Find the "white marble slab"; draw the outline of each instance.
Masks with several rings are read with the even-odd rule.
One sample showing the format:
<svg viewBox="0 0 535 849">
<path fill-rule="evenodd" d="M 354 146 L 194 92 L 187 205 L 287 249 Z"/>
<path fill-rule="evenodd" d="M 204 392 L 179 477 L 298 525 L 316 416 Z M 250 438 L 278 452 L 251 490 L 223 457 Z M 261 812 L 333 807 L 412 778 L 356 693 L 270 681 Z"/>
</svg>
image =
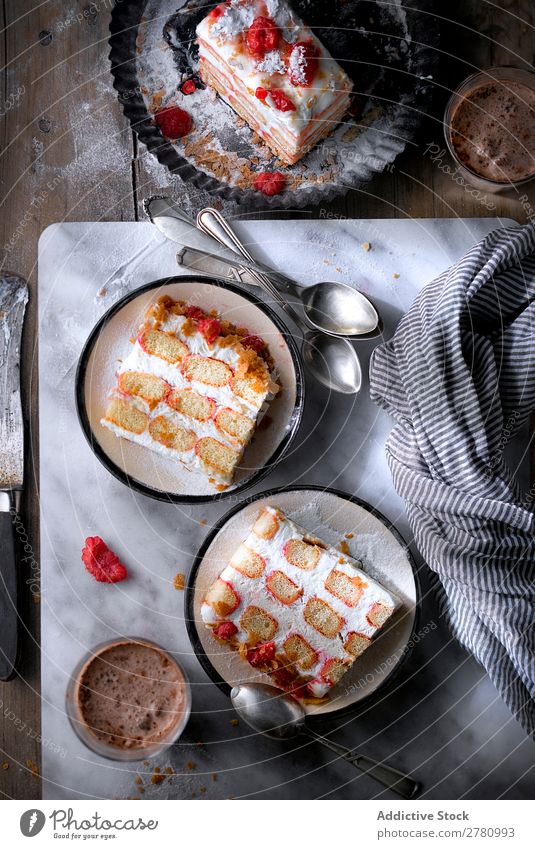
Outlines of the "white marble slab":
<svg viewBox="0 0 535 849">
<path fill-rule="evenodd" d="M 138 285 L 176 272 L 175 248 L 146 223 L 82 223 L 53 225 L 41 236 L 39 260 L 42 591 L 43 780 L 46 798 L 138 797 L 134 767 L 101 760 L 84 749 L 72 732 L 64 714 L 64 695 L 69 673 L 89 646 L 117 634 L 135 634 L 154 639 L 178 654 L 192 679 L 194 700 L 192 720 L 180 745 L 161 759 L 161 766 L 171 765 L 178 776 L 154 786 L 145 775 L 145 798 L 218 798 L 250 796 L 269 798 L 371 798 L 380 790 L 376 784 L 305 739 L 285 748 L 230 723 L 233 713 L 226 698 L 207 680 L 190 648 L 183 619 L 183 595 L 172 588 L 175 573 L 188 571 L 194 554 L 211 526 L 227 509 L 224 503 L 195 507 L 162 504 L 132 493 L 108 474 L 92 454 L 77 423 L 74 401 L 74 377 L 79 352 L 94 323 L 113 302 Z M 413 771 L 423 781 L 428 798 L 528 796 L 535 751 L 499 699 L 483 671 L 453 641 L 441 623 L 425 579 L 421 626 L 433 625 L 418 643 L 395 695 L 364 715 L 330 724 L 335 739 Z M 384 315 L 387 338 L 419 289 L 497 224 L 494 220 L 312 221 L 249 222 L 242 227 L 273 262 L 303 282 L 334 278 L 353 283 L 377 300 Z M 307 406 L 297 452 L 256 490 L 293 482 L 329 484 L 355 493 L 378 507 L 410 538 L 402 504 L 394 492 L 382 450 L 392 423 L 368 401 L 367 381 L 359 398 L 331 397 L 309 379 Z M 88 576 L 79 558 L 85 537 L 99 533 L 127 563 L 133 579 L 115 586 L 99 585 Z M 359 344 L 365 374 L 373 343 Z"/>
</svg>

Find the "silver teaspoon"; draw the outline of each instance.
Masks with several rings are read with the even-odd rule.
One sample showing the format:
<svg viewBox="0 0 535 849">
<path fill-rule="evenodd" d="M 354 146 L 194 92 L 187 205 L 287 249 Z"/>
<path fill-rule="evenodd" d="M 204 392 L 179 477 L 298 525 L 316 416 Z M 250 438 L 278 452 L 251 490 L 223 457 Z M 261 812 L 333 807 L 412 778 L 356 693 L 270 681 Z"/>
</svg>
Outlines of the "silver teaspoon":
<svg viewBox="0 0 535 849">
<path fill-rule="evenodd" d="M 410 799 L 418 795 L 420 788 L 419 783 L 409 776 L 384 763 L 377 762 L 366 756 L 355 753 L 319 734 L 306 724 L 306 714 L 301 704 L 289 694 L 275 687 L 265 684 L 245 684 L 233 688 L 231 692 L 231 701 L 239 717 L 254 730 L 273 739 L 281 741 L 293 738 L 301 734 L 308 736 L 335 753 L 351 764 L 403 798 Z"/>
<path fill-rule="evenodd" d="M 348 340 L 331 336 L 320 330 L 311 330 L 309 327 L 280 293 L 271 280 L 269 275 L 248 266 L 249 275 L 270 295 L 301 329 L 303 333 L 302 351 L 304 360 L 310 371 L 321 383 L 334 391 L 344 394 L 355 394 L 359 392 L 362 384 L 362 373 L 358 356 Z M 249 254 L 229 225 L 215 210 L 205 210 L 210 213 L 212 221 L 221 221 L 232 235 L 232 250 L 244 257 L 247 262 L 250 258 Z M 213 232 L 207 233 L 219 242 L 223 239 L 219 229 L 214 227 Z M 200 212 L 198 219 L 199 227 L 202 214 Z M 230 247 L 224 242 L 224 247 Z"/>
<path fill-rule="evenodd" d="M 372 338 L 382 333 L 382 323 L 376 310 L 370 300 L 359 291 L 343 283 L 326 281 L 304 287 L 285 275 L 258 261 L 251 255 L 226 219 L 216 210 L 210 207 L 200 211 L 197 217 L 197 224 L 200 230 L 218 241 L 224 248 L 239 253 L 250 266 L 268 276 L 279 292 L 290 294 L 301 302 L 306 315 L 311 324 L 317 329 L 330 334 L 349 337 Z"/>
</svg>

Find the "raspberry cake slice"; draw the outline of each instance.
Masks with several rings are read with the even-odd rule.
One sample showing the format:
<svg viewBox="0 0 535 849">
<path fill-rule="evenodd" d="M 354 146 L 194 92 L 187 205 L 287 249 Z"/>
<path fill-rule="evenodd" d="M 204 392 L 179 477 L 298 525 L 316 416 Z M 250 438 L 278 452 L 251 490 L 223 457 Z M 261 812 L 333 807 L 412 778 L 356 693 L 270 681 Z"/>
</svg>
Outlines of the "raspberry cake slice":
<svg viewBox="0 0 535 849">
<path fill-rule="evenodd" d="M 294 164 L 307 152 L 335 129 L 349 108 L 352 82 L 308 27 L 296 15 L 284 0 L 231 0 L 215 7 L 197 27 L 201 78 L 210 86 L 242 117 L 284 163 Z"/>
<path fill-rule="evenodd" d="M 118 369 L 117 382 L 101 424 L 119 436 L 164 455 L 188 468 L 206 475 L 217 491 L 232 484 L 236 468 L 255 431 L 256 425 L 279 389 L 272 377 L 274 365 L 265 341 L 217 316 L 178 300 L 163 296 L 150 308 L 129 353 Z"/>
<path fill-rule="evenodd" d="M 228 564 L 206 594 L 201 609 L 202 620 L 218 641 L 239 652 L 250 665 L 270 675 L 275 684 L 306 700 L 323 699 L 369 645 L 401 602 L 394 595 L 362 571 L 361 564 L 313 536 L 274 507 L 268 506 L 262 510 L 245 541 L 238 547 Z"/>
</svg>

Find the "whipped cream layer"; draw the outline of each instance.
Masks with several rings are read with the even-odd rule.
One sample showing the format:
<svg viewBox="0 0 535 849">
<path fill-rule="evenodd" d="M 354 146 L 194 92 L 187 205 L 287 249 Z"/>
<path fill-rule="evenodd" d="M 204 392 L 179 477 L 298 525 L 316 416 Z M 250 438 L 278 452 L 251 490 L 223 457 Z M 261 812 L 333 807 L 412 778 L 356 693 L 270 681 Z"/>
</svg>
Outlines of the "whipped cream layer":
<svg viewBox="0 0 535 849">
<path fill-rule="evenodd" d="M 307 530 L 297 525 L 276 508 L 267 506 L 262 514 L 274 517 L 278 524 L 276 533 L 270 539 L 259 536 L 255 531 L 258 521 L 242 545 L 262 558 L 266 566 L 260 576 L 251 579 L 229 563 L 218 578 L 228 584 L 239 598 L 239 605 L 229 615 L 221 615 L 211 602 L 209 592 L 200 611 L 205 625 L 213 631 L 223 622 L 231 622 L 237 629 L 229 644 L 246 658 L 251 645 L 250 632 L 242 626 L 242 615 L 250 605 L 258 606 L 277 622 L 277 630 L 269 642 L 274 644 L 274 664 L 280 664 L 291 681 L 290 689 L 296 690 L 304 684 L 306 695 L 323 699 L 337 681 L 330 680 L 326 671 L 331 660 L 340 661 L 348 669 L 357 657 L 346 648 L 350 635 L 358 634 L 365 644 L 373 639 L 400 604 L 399 599 L 363 571 L 362 565 L 351 557 L 311 536 Z M 336 636 L 326 636 L 304 618 L 305 609 L 310 599 L 321 599 L 343 622 Z M 298 635 L 305 639 L 316 655 L 316 661 L 303 670 L 286 656 L 284 641 L 291 635 Z M 317 564 L 310 571 L 290 562 L 286 554 L 288 544 L 295 540 L 308 542 L 321 552 Z M 357 582 L 360 595 L 357 602 L 350 605 L 327 589 L 326 584 L 333 570 L 337 573 L 342 573 L 352 582 Z M 299 597 L 289 604 L 281 601 L 268 589 L 267 581 L 274 572 L 286 575 L 300 591 Z M 377 605 L 381 606 L 383 620 L 379 626 L 372 621 Z M 277 669 L 271 669 L 268 664 L 261 670 L 271 674 L 277 684 Z"/>
<path fill-rule="evenodd" d="M 263 137 L 267 144 L 290 163 L 301 157 L 310 146 L 333 130 L 349 107 L 352 82 L 307 25 L 303 23 L 284 0 L 232 0 L 217 7 L 219 18 L 210 13 L 197 27 L 201 76 Z M 252 56 L 247 46 L 247 32 L 258 17 L 266 17 L 273 21 L 280 33 L 279 43 L 275 49 L 267 50 L 263 56 Z M 302 55 L 296 46 L 304 43 L 313 46 L 316 53 L 315 70 L 312 81 L 307 81 Z M 274 88 L 290 99 L 294 108 L 284 112 L 278 108 L 271 92 Z M 263 101 L 255 95 L 259 88 L 269 92 Z"/>
</svg>

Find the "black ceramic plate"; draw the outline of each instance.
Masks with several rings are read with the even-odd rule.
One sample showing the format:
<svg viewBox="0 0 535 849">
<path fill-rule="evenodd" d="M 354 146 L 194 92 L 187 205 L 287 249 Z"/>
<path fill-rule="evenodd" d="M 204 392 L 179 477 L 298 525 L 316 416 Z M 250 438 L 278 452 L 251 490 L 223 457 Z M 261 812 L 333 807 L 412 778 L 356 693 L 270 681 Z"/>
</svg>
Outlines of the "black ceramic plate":
<svg viewBox="0 0 535 849">
<path fill-rule="evenodd" d="M 299 427 L 304 407 L 304 378 L 299 354 L 290 332 L 276 314 L 252 295 L 225 281 L 202 277 L 183 276 L 155 281 L 135 290 L 115 304 L 100 320 L 91 333 L 81 354 L 76 377 L 76 404 L 82 429 L 93 451 L 109 472 L 129 487 L 156 499 L 180 503 L 200 503 L 223 499 L 241 493 L 266 476 L 288 452 Z M 116 384 L 117 361 L 128 353 L 129 339 L 135 336 L 149 305 L 161 294 L 215 309 L 237 325 L 247 327 L 268 342 L 282 390 L 269 407 L 269 426 L 259 428 L 241 460 L 234 484 L 223 492 L 216 492 L 204 475 L 189 472 L 178 462 L 170 462 L 168 458 L 116 436 L 100 424 L 107 405 L 110 389 Z"/>
<path fill-rule="evenodd" d="M 195 26 L 215 3 L 190 1 L 187 12 L 181 11 L 185 0 L 132 0 L 114 6 L 111 25 L 110 52 L 114 82 L 125 113 L 139 137 L 161 163 L 190 184 L 230 200 L 256 206 L 297 207 L 324 202 L 364 184 L 393 161 L 412 138 L 431 106 L 437 62 L 438 30 L 429 0 L 390 0 L 292 0 L 293 7 L 312 28 L 354 81 L 356 97 L 353 111 L 332 135 L 294 166 L 285 168 L 288 188 L 272 200 L 246 187 L 251 181 L 248 176 L 243 186 L 242 162 L 256 171 L 282 170 L 279 163 L 258 159 L 259 151 L 249 127 L 237 127 L 232 108 L 203 88 L 186 97 L 179 89 L 181 82 L 197 73 Z M 187 137 L 188 151 L 182 141 L 175 144 L 165 141 L 151 118 L 158 108 L 175 102 L 194 115 L 195 130 Z"/>
<path fill-rule="evenodd" d="M 215 684 L 228 695 L 232 687 L 240 683 L 255 681 L 269 682 L 269 677 L 247 666 L 239 655 L 218 642 L 203 624 L 200 609 L 206 591 L 228 562 L 233 552 L 246 536 L 260 508 L 268 504 L 277 506 L 299 523 L 319 536 L 335 532 L 342 540 L 346 532 L 353 531 L 354 537 L 349 543 L 350 553 L 362 560 L 364 569 L 400 597 L 402 605 L 389 624 L 331 692 L 329 700 L 322 704 L 305 706 L 310 716 L 323 719 L 349 712 L 356 712 L 371 701 L 383 697 L 388 684 L 389 693 L 409 653 L 417 623 L 421 594 L 415 563 L 408 547 L 399 533 L 383 515 L 367 503 L 348 494 L 330 488 L 311 485 L 285 487 L 264 492 L 249 498 L 246 505 L 240 504 L 222 518 L 207 537 L 196 557 L 188 579 L 185 600 L 186 625 L 192 646 L 203 668 Z"/>
</svg>

